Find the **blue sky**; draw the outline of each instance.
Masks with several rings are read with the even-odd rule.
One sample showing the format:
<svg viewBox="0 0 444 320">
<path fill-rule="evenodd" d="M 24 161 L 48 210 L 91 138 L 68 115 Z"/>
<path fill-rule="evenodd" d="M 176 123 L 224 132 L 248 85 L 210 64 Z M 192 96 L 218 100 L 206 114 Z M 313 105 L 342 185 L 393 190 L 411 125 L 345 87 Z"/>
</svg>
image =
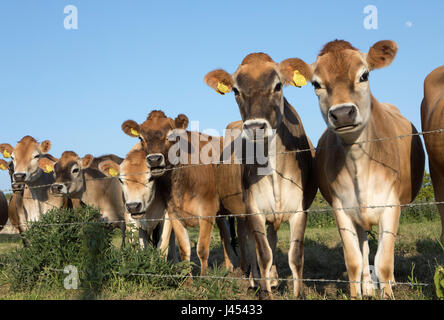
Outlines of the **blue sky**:
<svg viewBox="0 0 444 320">
<path fill-rule="evenodd" d="M 152 109 L 162 109 L 171 117 L 183 112 L 192 120 L 199 120 L 201 130 L 209 128 L 217 129 L 221 134 L 227 123 L 241 118 L 233 95 L 220 96 L 204 84 L 203 76 L 217 67 L 233 73 L 244 56 L 252 52 L 266 52 L 277 62 L 292 57 L 299 57 L 311 64 L 324 43 L 334 39 L 345 39 L 364 52 L 376 41 L 387 39 L 397 41 L 399 48 L 398 54 L 391 67 L 373 72 L 370 79 L 371 92 L 379 101 L 394 103 L 420 131 L 420 105 L 423 93 L 423 80 L 428 73 L 443 63 L 444 1 L 389 1 L 375 0 L 333 1 L 329 0 L 264 2 L 258 1 L 148 1 L 60 0 L 34 1 L 10 0 L 0 2 L 0 104 L 1 116 L 0 143 L 6 142 L 13 145 L 25 135 L 32 135 L 40 141 L 50 139 L 53 145 L 51 153 L 58 157 L 64 150 L 73 150 L 80 155 L 114 153 L 123 157 L 136 141 L 125 135 L 120 128 L 122 122 L 130 118 L 141 123 Z M 325 127 L 312 86 L 308 85 L 302 88 L 285 87 L 284 94 L 300 115 L 308 135 L 315 145 Z M 78 8 L 78 30 L 64 29 L 64 6 L 73 4 Z M 378 10 L 378 30 L 368 30 L 363 27 L 364 9 L 368 5 L 374 5 Z M 0 176 L 0 189 L 10 189 L 9 177 L 5 171 Z"/>
</svg>

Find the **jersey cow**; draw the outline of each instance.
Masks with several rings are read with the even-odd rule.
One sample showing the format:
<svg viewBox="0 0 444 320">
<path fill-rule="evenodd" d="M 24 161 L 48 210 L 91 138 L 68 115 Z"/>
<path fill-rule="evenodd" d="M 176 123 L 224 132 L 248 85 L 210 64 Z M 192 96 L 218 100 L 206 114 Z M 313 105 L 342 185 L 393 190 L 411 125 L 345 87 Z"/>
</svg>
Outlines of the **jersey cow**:
<svg viewBox="0 0 444 320">
<path fill-rule="evenodd" d="M 27 225 L 25 211 L 23 206 L 23 202 L 24 184 L 19 184 L 13 183 L 13 177 L 14 169 L 12 161 L 7 162 L 0 158 L 0 170 L 8 170 L 10 177 L 11 183 L 11 187 L 13 192 L 10 199 L 8 207 L 8 218 L 12 226 L 16 228 L 22 238 L 23 242 L 25 246 L 28 244 L 23 236 L 23 232 L 25 231 L 25 226 Z"/>
<path fill-rule="evenodd" d="M 327 129 L 320 138 L 316 152 L 316 159 L 319 175 L 319 184 L 322 195 L 333 208 L 338 228 L 343 244 L 344 255 L 350 284 L 350 293 L 353 298 L 375 294 L 369 270 L 369 249 L 366 231 L 371 230 L 372 226 L 378 225 L 379 229 L 378 249 L 375 258 L 375 269 L 384 297 L 392 297 L 392 286 L 394 282 L 394 245 L 397 234 L 402 205 L 407 204 L 414 200 L 421 186 L 424 169 L 424 153 L 421 141 L 413 124 L 401 115 L 396 107 L 387 103 L 381 103 L 370 93 L 369 74 L 372 70 L 385 67 L 391 64 L 397 52 L 397 44 L 392 41 L 380 41 L 373 45 L 367 53 L 362 53 L 347 42 L 339 39 L 325 44 L 314 64 L 308 65 L 300 61 L 299 71 L 312 82 Z"/>
<path fill-rule="evenodd" d="M 50 141 L 46 140 L 39 144 L 32 136 L 24 136 L 17 144 L 15 148 L 8 144 L 0 144 L 0 152 L 4 157 L 12 159 L 13 170 L 12 179 L 12 186 L 13 190 L 19 190 L 21 185 L 26 187 L 23 191 L 23 205 L 26 221 L 20 221 L 19 224 L 26 227 L 26 222 L 38 220 L 40 215 L 52 209 L 57 209 L 67 205 L 67 198 L 55 197 L 50 193 L 50 186 L 54 181 L 53 173 L 44 172 L 38 165 L 38 160 L 42 158 L 54 159 L 48 153 L 51 147 Z"/>
<path fill-rule="evenodd" d="M 105 174 L 110 177 L 118 177 L 122 187 L 126 210 L 131 216 L 130 222 L 134 222 L 139 229 L 139 242 L 144 248 L 156 227 L 162 229 L 161 234 L 160 241 L 153 236 L 152 242 L 159 247 L 166 257 L 168 254 L 168 244 L 171 250 L 172 258 L 175 261 L 175 237 L 172 229 L 171 222 L 166 211 L 166 205 L 160 193 L 155 187 L 155 181 L 151 178 L 150 171 L 146 162 L 146 153 L 142 148 L 140 142 L 133 147 L 120 164 L 112 160 L 106 160 L 99 163 L 99 169 Z"/>
<path fill-rule="evenodd" d="M 245 161 L 243 179 L 248 223 L 256 244 L 260 273 L 263 279 L 260 284 L 262 298 L 271 297 L 271 277 L 277 277 L 274 257 L 277 240 L 277 232 L 282 221 L 290 221 L 290 247 L 288 257 L 294 285 L 293 291 L 296 296 L 300 293 L 303 267 L 304 247 L 304 237 L 306 222 L 306 212 L 315 197 L 317 186 L 314 159 L 314 152 L 310 141 L 306 135 L 300 118 L 295 109 L 288 103 L 283 94 L 283 87 L 286 83 L 301 87 L 305 81 L 301 75 L 293 71 L 292 65 L 285 61 L 280 64 L 273 61 L 266 53 L 253 53 L 246 56 L 234 74 L 230 74 L 220 69 L 212 71 L 205 76 L 204 81 L 217 92 L 223 94 L 233 91 L 242 119 L 241 135 L 246 142 L 262 153 L 258 159 L 246 149 L 244 160 L 254 158 L 254 161 Z M 263 168 L 265 162 L 262 156 L 267 157 L 268 169 Z M 269 223 L 268 234 L 265 225 Z"/>
<path fill-rule="evenodd" d="M 156 186 L 166 202 L 174 232 L 178 240 L 181 260 L 190 260 L 191 248 L 187 227 L 194 227 L 199 225 L 199 238 L 197 246 L 197 252 L 201 265 L 201 275 L 206 274 L 208 262 L 211 233 L 215 220 L 220 228 L 226 267 L 232 270 L 233 266 L 229 258 L 229 234 L 224 220 L 215 217 L 223 210 L 216 188 L 213 159 L 219 160 L 218 155 L 222 146 L 222 139 L 195 132 L 184 131 L 188 125 L 188 118 L 184 115 L 180 115 L 174 119 L 167 117 L 164 112 L 155 110 L 150 113 L 144 123 L 139 124 L 131 120 L 125 121 L 122 125 L 122 129 L 128 136 L 140 138 L 143 148 L 147 155 L 146 161 L 152 176 L 156 181 Z"/>
<path fill-rule="evenodd" d="M 53 172 L 55 179 L 50 188 L 52 196 L 58 197 L 67 197 L 71 199 L 79 200 L 81 204 L 88 205 L 99 209 L 103 220 L 110 223 L 114 227 L 119 227 L 122 231 L 122 245 L 124 244 L 125 238 L 125 211 L 122 196 L 122 190 L 120 184 L 117 179 L 111 179 L 106 177 L 98 168 L 99 163 L 107 159 L 112 159 L 120 163 L 122 159 L 114 155 L 108 155 L 96 158 L 89 154 L 81 158 L 74 152 L 69 151 L 64 151 L 60 159 L 55 159 L 43 158 L 38 161 L 38 166 L 48 172 Z"/>
<path fill-rule="evenodd" d="M 424 97 L 421 106 L 422 131 L 432 131 L 444 128 L 444 66 L 441 66 L 430 73 L 426 78 L 424 82 Z M 444 149 L 444 132 L 431 134 L 424 134 L 424 139 L 428 157 L 430 173 L 434 189 L 435 197 L 436 201 L 440 202 L 444 202 L 444 160 L 441 153 Z M 442 228 L 441 239 L 441 243 L 444 243 L 444 204 L 439 204 L 438 208 L 441 215 Z"/>
</svg>

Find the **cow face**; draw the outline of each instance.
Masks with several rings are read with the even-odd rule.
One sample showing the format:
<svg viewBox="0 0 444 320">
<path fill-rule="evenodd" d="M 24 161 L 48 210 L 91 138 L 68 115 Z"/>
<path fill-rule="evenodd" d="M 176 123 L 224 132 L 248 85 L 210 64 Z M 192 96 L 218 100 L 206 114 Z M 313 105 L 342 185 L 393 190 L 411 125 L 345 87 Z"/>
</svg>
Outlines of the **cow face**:
<svg viewBox="0 0 444 320">
<path fill-rule="evenodd" d="M 143 150 L 147 153 L 146 159 L 147 165 L 150 170 L 153 177 L 158 177 L 164 175 L 166 171 L 166 168 L 171 166 L 169 155 L 170 148 L 177 143 L 177 137 L 181 134 L 176 131 L 184 131 L 188 125 L 189 120 L 185 115 L 181 114 L 174 119 L 166 117 L 162 111 L 152 111 L 148 116 L 145 122 L 139 125 L 134 121 L 130 120 L 126 121 L 122 124 L 122 130 L 131 137 L 138 137 L 141 141 Z"/>
<path fill-rule="evenodd" d="M 146 211 L 150 206 L 154 199 L 155 193 L 155 181 L 151 177 L 150 171 L 147 165 L 145 151 L 140 149 L 131 151 L 120 165 L 110 159 L 99 163 L 99 170 L 109 177 L 118 177 L 121 184 L 125 201 L 125 206 L 127 210 L 133 218 L 138 219 L 144 217 Z"/>
<path fill-rule="evenodd" d="M 336 40 L 326 44 L 312 66 L 312 76 L 311 80 L 318 98 L 323 117 L 329 129 L 345 140 L 354 140 L 366 126 L 370 117 L 372 98 L 369 85 L 369 72 L 374 69 L 386 67 L 392 63 L 397 51 L 397 44 L 392 41 L 379 41 L 371 47 L 368 53 L 362 53 L 346 41 Z"/>
<path fill-rule="evenodd" d="M 85 182 L 83 170 L 88 168 L 91 164 L 93 159 L 93 155 L 87 155 L 83 158 L 79 158 L 77 154 L 71 151 L 65 151 L 62 155 L 60 159 L 53 159 L 43 158 L 38 161 L 39 167 L 46 172 L 54 172 L 55 182 L 51 185 L 50 192 L 54 195 L 61 196 L 65 195 L 74 196 L 78 195 L 83 190 Z"/>
<path fill-rule="evenodd" d="M 212 71 L 205 76 L 204 81 L 218 93 L 223 94 L 233 91 L 238 105 L 243 122 L 242 133 L 242 137 L 253 142 L 271 137 L 282 122 L 284 106 L 284 98 L 282 89 L 285 84 L 291 84 L 299 87 L 306 84 L 306 69 L 300 69 L 296 72 L 290 72 L 286 69 L 286 65 L 283 66 L 276 63 L 266 54 L 262 53 L 253 53 L 245 57 L 235 73 L 232 75 L 221 69 Z"/>
<path fill-rule="evenodd" d="M 12 180 L 13 185 L 32 183 L 38 179 L 42 173 L 38 165 L 39 159 L 49 151 L 51 147 L 51 143 L 47 140 L 39 144 L 32 136 L 24 136 L 18 143 L 15 148 L 8 144 L 0 144 L 0 151 L 4 157 L 12 159 L 13 172 L 12 176 Z"/>
<path fill-rule="evenodd" d="M 13 178 L 14 170 L 13 161 L 6 162 L 5 160 L 1 159 L 0 160 L 0 170 L 8 170 L 10 176 L 11 182 L 11 187 L 13 192 L 15 193 L 19 193 L 23 192 L 25 185 L 22 183 L 17 183 L 13 182 Z"/>
</svg>

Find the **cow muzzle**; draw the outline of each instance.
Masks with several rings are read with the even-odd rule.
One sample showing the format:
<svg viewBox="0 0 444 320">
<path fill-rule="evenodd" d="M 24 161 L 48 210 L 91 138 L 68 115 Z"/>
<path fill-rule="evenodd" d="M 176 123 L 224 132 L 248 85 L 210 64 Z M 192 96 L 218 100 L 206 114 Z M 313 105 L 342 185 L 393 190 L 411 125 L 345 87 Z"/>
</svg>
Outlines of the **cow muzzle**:
<svg viewBox="0 0 444 320">
<path fill-rule="evenodd" d="M 357 108 L 354 104 L 342 104 L 344 105 L 333 106 L 328 112 L 328 119 L 331 125 L 335 131 L 339 133 L 352 130 L 360 124 L 358 120 L 359 112 Z"/>
<path fill-rule="evenodd" d="M 26 173 L 22 172 L 17 172 L 13 174 L 13 179 L 15 183 L 24 183 L 26 181 L 27 175 Z"/>
<path fill-rule="evenodd" d="M 51 185 L 50 190 L 51 194 L 56 195 L 60 195 L 60 196 L 68 193 L 67 186 L 64 184 L 55 183 Z"/>
<path fill-rule="evenodd" d="M 165 171 L 166 164 L 164 155 L 159 153 L 154 153 L 156 154 L 151 154 L 147 155 L 146 159 L 148 167 L 150 168 L 151 174 L 154 177 L 156 177 L 164 175 L 166 170 Z"/>
<path fill-rule="evenodd" d="M 130 202 L 125 204 L 127 210 L 131 215 L 131 217 L 135 218 L 139 218 L 141 217 L 146 213 L 143 211 L 143 207 L 141 202 Z"/>
<path fill-rule="evenodd" d="M 268 121 L 264 119 L 251 119 L 243 122 L 242 131 L 242 138 L 246 140 L 255 141 L 261 141 L 266 139 L 271 136 L 273 131 Z"/>
</svg>

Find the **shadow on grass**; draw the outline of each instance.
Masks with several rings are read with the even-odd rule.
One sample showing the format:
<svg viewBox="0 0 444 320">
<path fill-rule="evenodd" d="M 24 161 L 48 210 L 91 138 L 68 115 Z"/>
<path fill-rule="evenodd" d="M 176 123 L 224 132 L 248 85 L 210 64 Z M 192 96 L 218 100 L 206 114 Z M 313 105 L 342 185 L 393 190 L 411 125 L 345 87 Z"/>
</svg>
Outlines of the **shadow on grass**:
<svg viewBox="0 0 444 320">
<path fill-rule="evenodd" d="M 443 251 L 438 241 L 431 239 L 416 240 L 416 253 L 404 254 L 400 252 L 395 252 L 395 278 L 397 282 L 427 283 L 432 284 L 436 265 L 444 265 L 444 256 Z M 303 279 L 313 279 L 348 280 L 341 242 L 332 248 L 313 240 L 306 239 L 305 246 Z M 341 293 L 349 295 L 349 283 L 344 283 L 309 281 L 304 281 L 305 292 L 315 292 L 319 295 L 331 298 L 339 298 Z M 401 284 L 394 287 L 395 296 L 404 295 L 411 298 L 426 298 L 431 299 L 435 297 L 433 285 L 422 287 L 413 287 Z M 277 247 L 275 258 L 279 278 L 291 278 L 292 274 L 288 264 L 288 254 Z M 209 267 L 215 265 L 220 266 L 224 263 L 223 249 L 220 245 L 211 249 L 209 259 Z M 292 293 L 292 282 L 282 281 L 276 290 L 283 295 Z M 370 253 L 369 262 L 373 265 L 378 243 L 376 239 L 369 239 Z M 197 266 L 192 274 L 200 274 L 200 263 L 197 257 L 195 247 L 192 251 L 192 260 Z M 235 269 L 239 267 L 238 256 L 234 260 Z"/>
</svg>

